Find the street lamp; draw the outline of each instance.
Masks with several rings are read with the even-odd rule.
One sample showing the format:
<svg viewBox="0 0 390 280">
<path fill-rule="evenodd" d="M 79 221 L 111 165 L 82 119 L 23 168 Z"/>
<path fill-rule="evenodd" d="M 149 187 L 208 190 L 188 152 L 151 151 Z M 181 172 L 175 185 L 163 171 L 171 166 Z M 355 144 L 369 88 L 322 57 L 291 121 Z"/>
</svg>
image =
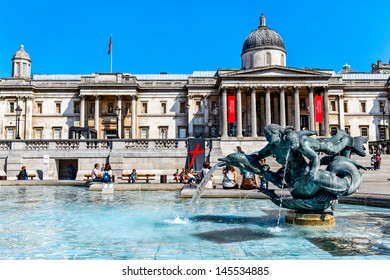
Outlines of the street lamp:
<svg viewBox="0 0 390 280">
<path fill-rule="evenodd" d="M 16 128 L 17 132 L 16 139 L 21 139 L 20 136 L 19 130 L 20 126 L 20 118 L 22 111 L 22 110 L 19 105 L 18 105 L 16 109 L 15 108 L 16 114 Z"/>
<path fill-rule="evenodd" d="M 211 116 L 208 122 L 209 129 L 210 133 L 210 137 L 218 137 L 219 125 L 219 118 L 218 120 L 219 111 L 218 107 L 214 107 L 214 108 L 211 112 Z"/>
<path fill-rule="evenodd" d="M 385 101 L 380 101 L 380 107 L 382 111 L 383 117 L 383 124 L 384 138 L 384 142 L 386 142 L 386 135 L 385 120 Z"/>
<path fill-rule="evenodd" d="M 114 108 L 116 114 L 116 118 L 117 134 L 117 138 L 119 138 L 119 117 L 121 109 L 117 104 L 115 108 L 115 110 Z"/>
</svg>

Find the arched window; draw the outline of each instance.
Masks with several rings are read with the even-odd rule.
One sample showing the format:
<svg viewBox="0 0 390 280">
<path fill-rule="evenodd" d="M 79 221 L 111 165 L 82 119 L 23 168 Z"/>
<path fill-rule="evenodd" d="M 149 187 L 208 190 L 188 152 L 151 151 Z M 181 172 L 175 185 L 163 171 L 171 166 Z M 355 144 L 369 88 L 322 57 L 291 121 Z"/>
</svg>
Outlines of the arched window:
<svg viewBox="0 0 390 280">
<path fill-rule="evenodd" d="M 281 54 L 281 61 L 280 62 L 281 66 L 285 66 L 284 61 L 284 54 Z"/>
<path fill-rule="evenodd" d="M 268 51 L 266 54 L 266 65 L 271 65 L 271 55 Z"/>
</svg>

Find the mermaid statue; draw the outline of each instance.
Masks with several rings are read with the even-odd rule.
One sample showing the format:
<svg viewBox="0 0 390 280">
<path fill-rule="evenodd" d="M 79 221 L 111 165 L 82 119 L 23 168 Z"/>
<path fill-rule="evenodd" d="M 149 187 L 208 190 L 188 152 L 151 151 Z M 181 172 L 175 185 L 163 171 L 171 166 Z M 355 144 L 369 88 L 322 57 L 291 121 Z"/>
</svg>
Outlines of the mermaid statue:
<svg viewBox="0 0 390 280">
<path fill-rule="evenodd" d="M 259 189 L 270 198 L 272 202 L 285 208 L 297 210 L 302 212 L 309 211 L 321 212 L 329 208 L 335 209 L 338 196 L 347 196 L 356 192 L 362 181 L 362 175 L 358 169 L 366 169 L 350 157 L 353 152 L 362 157 L 366 155 L 364 145 L 368 139 L 364 137 L 352 137 L 342 130 L 338 130 L 334 136 L 329 138 L 312 138 L 317 132 L 308 130 L 297 131 L 291 126 L 284 127 L 274 124 L 270 124 L 265 127 L 264 131 L 268 144 L 258 152 L 251 154 L 245 154 L 241 152 L 231 154 L 224 158 L 219 159 L 222 165 L 231 165 L 265 177 L 269 181 L 279 188 L 287 189 L 290 193 L 290 197 L 284 198 L 277 195 L 274 190 Z M 282 167 L 275 172 L 270 170 L 269 165 L 261 165 L 261 160 L 272 155 Z"/>
</svg>

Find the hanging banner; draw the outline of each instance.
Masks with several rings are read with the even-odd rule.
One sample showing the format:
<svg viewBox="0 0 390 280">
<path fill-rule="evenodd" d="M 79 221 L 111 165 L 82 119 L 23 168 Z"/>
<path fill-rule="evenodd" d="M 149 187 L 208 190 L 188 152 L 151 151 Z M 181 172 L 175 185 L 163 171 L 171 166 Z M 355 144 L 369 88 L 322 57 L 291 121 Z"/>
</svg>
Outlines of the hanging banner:
<svg viewBox="0 0 390 280">
<path fill-rule="evenodd" d="M 189 170 L 194 169 L 195 171 L 199 171 L 203 168 L 203 164 L 205 160 L 205 139 L 203 138 L 190 138 L 189 137 L 187 146 L 188 150 L 185 168 Z"/>
<path fill-rule="evenodd" d="M 228 123 L 235 123 L 236 121 L 236 105 L 235 96 L 231 95 L 229 95 L 228 98 L 228 102 L 227 106 L 228 112 Z"/>
<path fill-rule="evenodd" d="M 323 122 L 323 103 L 322 96 L 315 96 L 315 114 L 316 122 L 318 123 Z"/>
</svg>

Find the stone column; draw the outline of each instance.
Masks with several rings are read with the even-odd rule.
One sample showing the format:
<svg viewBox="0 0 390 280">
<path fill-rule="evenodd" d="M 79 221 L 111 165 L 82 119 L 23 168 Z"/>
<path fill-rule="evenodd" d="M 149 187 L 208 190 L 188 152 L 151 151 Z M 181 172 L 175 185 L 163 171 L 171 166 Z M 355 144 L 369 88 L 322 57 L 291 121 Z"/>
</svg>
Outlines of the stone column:
<svg viewBox="0 0 390 280">
<path fill-rule="evenodd" d="M 330 88 L 326 87 L 323 87 L 323 97 L 324 115 L 324 126 L 325 136 L 329 137 L 330 136 L 329 121 L 329 106 L 328 89 Z"/>
<path fill-rule="evenodd" d="M 282 86 L 278 88 L 280 89 L 279 90 L 280 96 L 279 95 L 280 101 L 280 125 L 283 127 L 287 126 L 286 125 L 286 116 L 285 99 L 285 88 L 286 87 Z"/>
<path fill-rule="evenodd" d="M 251 130 L 252 128 L 251 136 L 253 137 L 257 137 L 257 121 L 256 102 L 256 87 L 252 87 L 251 90 Z"/>
<path fill-rule="evenodd" d="M 265 90 L 265 98 L 266 116 L 266 121 L 265 125 L 271 124 L 271 102 L 270 97 L 271 87 L 266 87 Z"/>
<path fill-rule="evenodd" d="M 300 121 L 300 107 L 299 92 L 300 88 L 301 87 L 298 86 L 294 87 L 294 118 L 295 128 L 296 130 L 300 130 L 301 126 Z"/>
<path fill-rule="evenodd" d="M 85 114 L 86 110 L 85 105 L 86 101 L 85 103 L 85 97 L 84 95 L 80 95 L 80 101 L 81 99 L 80 106 L 80 127 L 85 127 Z"/>
<path fill-rule="evenodd" d="M 25 128 L 25 139 L 32 139 L 32 133 L 33 129 L 32 124 L 33 122 L 32 117 L 33 105 L 32 100 L 32 96 L 28 96 L 25 100 L 26 104 L 25 105 Z"/>
<path fill-rule="evenodd" d="M 118 117 L 118 138 L 121 139 L 122 139 L 122 130 L 123 132 L 122 125 L 122 120 L 123 110 L 122 101 L 122 97 L 123 96 L 119 95 L 117 97 L 117 106 L 121 109 Z"/>
<path fill-rule="evenodd" d="M 188 101 L 186 107 L 187 105 L 187 124 L 189 137 L 194 137 L 194 130 L 193 121 L 190 120 L 192 120 L 194 116 L 193 111 L 193 97 L 192 95 L 188 95 Z"/>
<path fill-rule="evenodd" d="M 227 89 L 228 88 L 224 87 L 222 89 L 222 138 L 227 137 L 228 137 L 228 132 L 227 113 Z"/>
<path fill-rule="evenodd" d="M 263 93 L 261 93 L 259 99 L 260 97 L 260 108 L 259 108 L 261 112 L 260 113 L 260 135 L 263 135 L 263 131 L 265 126 L 265 115 L 266 117 L 265 110 L 265 97 Z"/>
<path fill-rule="evenodd" d="M 338 97 L 339 115 L 339 119 L 340 129 L 345 130 L 345 124 L 344 107 L 344 97 L 345 96 L 341 95 Z"/>
<path fill-rule="evenodd" d="M 137 108 L 136 95 L 134 95 L 130 98 L 132 98 L 131 111 L 131 137 L 132 139 L 136 139 L 137 137 Z"/>
<path fill-rule="evenodd" d="M 309 88 L 308 86 L 309 96 L 309 129 L 313 131 L 315 131 L 315 123 L 314 106 L 314 87 L 310 86 Z"/>
<path fill-rule="evenodd" d="M 241 93 L 241 89 L 239 86 L 236 90 L 236 107 L 237 113 L 236 111 L 237 121 L 237 137 L 241 138 L 243 137 L 242 130 L 242 106 Z"/>
<path fill-rule="evenodd" d="M 100 131 L 100 100 L 100 96 L 96 95 L 95 98 L 95 106 L 94 123 L 94 127 L 97 132 L 97 138 L 99 139 L 101 138 Z"/>
</svg>

